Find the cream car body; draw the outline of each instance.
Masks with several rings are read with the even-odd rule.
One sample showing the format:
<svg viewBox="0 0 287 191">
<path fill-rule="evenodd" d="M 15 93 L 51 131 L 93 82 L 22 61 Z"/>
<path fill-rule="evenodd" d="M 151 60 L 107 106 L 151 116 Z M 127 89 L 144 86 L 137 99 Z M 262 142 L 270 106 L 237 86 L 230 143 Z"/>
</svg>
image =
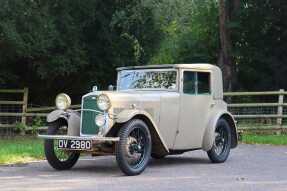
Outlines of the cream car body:
<svg viewBox="0 0 287 191">
<path fill-rule="evenodd" d="M 92 150 L 88 151 L 95 155 L 108 154 L 114 153 L 113 144 L 119 141 L 118 132 L 121 126 L 132 119 L 140 119 L 146 123 L 150 131 L 152 143 L 152 149 L 151 153 L 157 153 L 161 155 L 176 154 L 191 150 L 202 149 L 208 152 L 213 146 L 216 135 L 215 131 L 216 125 L 219 119 L 225 119 L 229 124 L 231 131 L 231 148 L 237 147 L 237 133 L 235 121 L 232 116 L 227 110 L 227 105 L 223 100 L 222 74 L 220 69 L 216 66 L 208 64 L 177 64 L 173 65 L 155 65 L 118 68 L 118 72 L 134 70 L 149 71 L 176 71 L 176 85 L 171 89 L 160 90 L 154 89 L 118 89 L 115 91 L 93 91 L 83 96 L 81 109 L 77 111 L 67 110 L 56 110 L 49 114 L 46 121 L 51 122 L 61 119 L 67 120 L 68 130 L 67 135 L 40 135 L 40 137 L 47 139 L 67 139 L 92 140 L 94 145 Z M 96 103 L 97 97 L 103 94 L 109 98 L 111 107 L 106 111 L 102 111 L 97 108 Z M 184 75 L 189 73 L 196 77 L 196 82 L 191 87 L 195 88 L 194 92 L 190 93 L 186 93 L 184 87 L 185 79 Z M 95 117 L 98 113 L 102 113 L 105 117 L 105 124 L 102 128 L 95 125 Z M 204 93 L 199 92 L 200 81 L 199 80 L 201 73 L 206 82 L 206 76 L 208 76 L 208 88 L 205 83 Z M 110 150 L 103 151 L 99 145 L 104 142 L 110 143 Z M 120 85 L 120 79 L 118 79 L 118 88 Z"/>
</svg>

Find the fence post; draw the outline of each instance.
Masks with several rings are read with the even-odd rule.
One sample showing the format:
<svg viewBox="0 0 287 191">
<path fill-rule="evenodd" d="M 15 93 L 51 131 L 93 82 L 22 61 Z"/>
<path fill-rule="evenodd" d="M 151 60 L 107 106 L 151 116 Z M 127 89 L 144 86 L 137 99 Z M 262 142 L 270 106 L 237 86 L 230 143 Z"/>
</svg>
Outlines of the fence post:
<svg viewBox="0 0 287 191">
<path fill-rule="evenodd" d="M 278 95 L 278 103 L 277 114 L 278 116 L 282 116 L 283 114 L 283 108 L 284 100 L 284 96 L 283 92 L 284 94 L 284 89 L 280 89 L 279 92 L 282 93 Z M 282 128 L 282 117 L 278 117 L 277 120 L 277 126 L 278 128 Z"/>
<path fill-rule="evenodd" d="M 21 123 L 25 125 L 26 125 L 26 117 L 28 102 L 28 89 L 29 88 L 25 87 L 23 93 L 23 99 L 22 112 L 23 116 L 22 114 Z M 23 133 L 22 131 L 22 134 L 25 134 L 25 129 Z"/>
</svg>

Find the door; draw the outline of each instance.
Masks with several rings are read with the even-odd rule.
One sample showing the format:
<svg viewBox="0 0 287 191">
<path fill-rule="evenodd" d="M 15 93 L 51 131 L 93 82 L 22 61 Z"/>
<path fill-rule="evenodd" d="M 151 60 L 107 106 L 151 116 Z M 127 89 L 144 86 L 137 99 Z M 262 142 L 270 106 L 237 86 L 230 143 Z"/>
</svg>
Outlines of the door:
<svg viewBox="0 0 287 191">
<path fill-rule="evenodd" d="M 159 129 L 162 136 L 168 148 L 172 150 L 174 143 L 176 137 L 176 133 L 178 128 L 179 114 L 180 98 L 180 94 L 177 92 L 172 92 L 168 93 L 165 93 L 161 95 L 160 114 L 160 122 Z"/>
<path fill-rule="evenodd" d="M 201 72 L 197 71 L 183 70 L 181 74 L 182 78 L 181 80 L 182 82 L 180 99 L 180 103 L 179 119 L 177 135 L 175 141 L 174 145 L 174 149 L 190 149 L 201 148 L 204 132 L 207 125 L 209 116 L 208 115 L 211 108 L 212 101 L 211 90 L 211 73 L 207 71 Z"/>
</svg>

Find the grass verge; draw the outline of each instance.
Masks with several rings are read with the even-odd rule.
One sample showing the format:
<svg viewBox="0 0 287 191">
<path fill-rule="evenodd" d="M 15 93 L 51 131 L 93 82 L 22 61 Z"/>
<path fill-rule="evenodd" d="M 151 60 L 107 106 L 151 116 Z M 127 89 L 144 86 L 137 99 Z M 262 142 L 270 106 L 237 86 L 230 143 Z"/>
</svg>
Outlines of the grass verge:
<svg viewBox="0 0 287 191">
<path fill-rule="evenodd" d="M 20 138 L 4 139 L 0 139 L 0 164 L 21 163 L 23 163 L 40 159 L 44 159 L 43 141 L 39 139 L 32 137 L 34 138 L 28 137 L 30 138 Z"/>
<path fill-rule="evenodd" d="M 287 145 L 287 135 L 265 135 L 247 134 L 243 134 L 242 137 L 242 141 L 243 143 L 252 144 L 262 144 L 279 145 Z"/>
</svg>

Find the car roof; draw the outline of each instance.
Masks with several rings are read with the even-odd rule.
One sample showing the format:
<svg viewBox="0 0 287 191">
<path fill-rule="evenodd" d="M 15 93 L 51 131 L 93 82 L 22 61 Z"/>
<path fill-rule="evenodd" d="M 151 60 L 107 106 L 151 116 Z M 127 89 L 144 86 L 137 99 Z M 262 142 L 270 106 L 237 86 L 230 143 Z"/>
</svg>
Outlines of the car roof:
<svg viewBox="0 0 287 191">
<path fill-rule="evenodd" d="M 118 71 L 125 70 L 142 69 L 158 69 L 181 68 L 193 69 L 208 70 L 216 70 L 217 66 L 211 64 L 201 63 L 191 63 L 189 64 L 170 64 L 154 65 L 136 66 L 121 67 L 117 68 Z"/>
</svg>

